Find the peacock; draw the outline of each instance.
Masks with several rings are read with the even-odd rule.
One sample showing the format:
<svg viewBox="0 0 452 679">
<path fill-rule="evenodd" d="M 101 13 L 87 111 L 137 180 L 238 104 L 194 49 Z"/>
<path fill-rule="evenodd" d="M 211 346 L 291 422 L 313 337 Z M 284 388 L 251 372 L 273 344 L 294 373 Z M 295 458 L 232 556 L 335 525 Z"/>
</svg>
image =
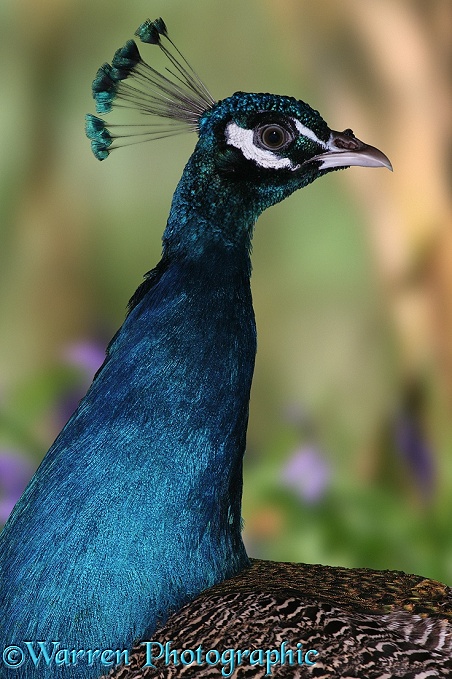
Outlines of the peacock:
<svg viewBox="0 0 452 679">
<path fill-rule="evenodd" d="M 176 189 L 163 238 L 162 258 L 131 297 L 125 321 L 108 346 L 105 359 L 85 397 L 54 442 L 12 513 L 0 537 L 0 679 L 94 679 L 109 672 L 116 679 L 182 676 L 232 676 L 349 677 L 425 679 L 450 675 L 452 594 L 445 585 L 407 574 L 249 560 L 241 538 L 242 463 L 245 450 L 249 401 L 256 349 L 256 331 L 250 284 L 250 253 L 254 224 L 262 211 L 329 172 L 354 165 L 392 168 L 384 153 L 360 141 L 351 130 L 333 132 L 317 111 L 295 97 L 239 92 L 217 102 L 169 37 L 163 19 L 143 22 L 136 33 L 141 42 L 158 46 L 170 63 L 164 74 L 145 63 L 134 40 L 129 40 L 97 74 L 92 88 L 98 114 L 108 114 L 114 106 L 137 110 L 138 123 L 109 125 L 95 115 L 87 115 L 86 129 L 95 157 L 104 161 L 116 147 L 195 130 L 199 138 Z M 226 649 L 241 650 L 240 663 L 224 665 Z M 281 647 L 289 653 L 279 665 L 270 651 Z M 196 649 L 202 645 L 212 654 L 198 657 Z M 167 643 L 173 643 L 174 655 L 165 656 Z"/>
</svg>

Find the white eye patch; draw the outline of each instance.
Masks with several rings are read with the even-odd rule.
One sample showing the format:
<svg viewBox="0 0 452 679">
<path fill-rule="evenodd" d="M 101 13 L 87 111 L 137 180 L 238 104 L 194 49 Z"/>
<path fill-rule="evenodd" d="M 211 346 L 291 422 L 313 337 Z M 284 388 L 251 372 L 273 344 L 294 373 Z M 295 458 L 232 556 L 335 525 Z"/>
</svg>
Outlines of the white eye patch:
<svg viewBox="0 0 452 679">
<path fill-rule="evenodd" d="M 287 168 L 294 171 L 298 166 L 293 166 L 290 159 L 278 156 L 275 152 L 261 148 L 255 145 L 254 140 L 254 130 L 245 129 L 230 121 L 226 127 L 225 132 L 227 143 L 240 150 L 245 158 L 256 163 L 259 167 L 277 169 Z"/>
<path fill-rule="evenodd" d="M 225 132 L 227 144 L 231 145 L 240 150 L 245 158 L 252 161 L 260 167 L 274 169 L 289 169 L 293 171 L 299 169 L 300 164 L 293 164 L 289 158 L 282 157 L 275 152 L 261 148 L 254 143 L 254 130 L 243 128 L 231 121 L 226 127 Z M 293 123 L 300 134 L 310 139 L 325 148 L 327 148 L 326 143 L 319 139 L 313 131 L 305 126 L 296 119 L 292 119 Z"/>
</svg>

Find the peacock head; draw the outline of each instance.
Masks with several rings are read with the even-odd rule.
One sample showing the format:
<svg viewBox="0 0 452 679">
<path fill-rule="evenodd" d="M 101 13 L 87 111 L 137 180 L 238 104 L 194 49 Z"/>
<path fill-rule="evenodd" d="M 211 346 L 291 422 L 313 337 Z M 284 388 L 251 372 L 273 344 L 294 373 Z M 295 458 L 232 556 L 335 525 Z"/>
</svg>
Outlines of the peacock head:
<svg viewBox="0 0 452 679">
<path fill-rule="evenodd" d="M 214 148 L 213 161 L 217 172 L 227 174 L 230 181 L 238 180 L 248 191 L 267 198 L 267 205 L 280 201 L 296 189 L 301 188 L 326 173 L 354 165 L 373 167 L 385 166 L 392 170 L 389 159 L 378 149 L 365 144 L 355 137 L 351 129 L 340 132 L 332 131 L 319 113 L 304 102 L 290 97 L 263 93 L 237 93 L 215 104 L 200 117 L 198 125 L 200 139 L 198 145 L 206 155 L 209 148 Z"/>
<path fill-rule="evenodd" d="M 93 84 L 93 94 L 98 114 L 109 113 L 113 107 L 135 108 L 141 116 L 141 121 L 134 125 L 106 125 L 105 121 L 90 114 L 86 117 L 86 132 L 96 158 L 103 160 L 117 147 L 168 136 L 189 130 L 198 132 L 199 138 L 193 157 L 202 166 L 203 174 L 220 180 L 224 177 L 235 190 L 246 191 L 248 200 L 254 198 L 262 209 L 277 202 L 326 173 L 353 165 L 392 168 L 390 161 L 381 151 L 360 141 L 349 128 L 341 133 L 331 130 L 318 112 L 302 101 L 290 97 L 270 94 L 237 92 L 228 98 L 216 102 L 198 76 L 170 39 L 162 19 L 144 22 L 135 33 L 142 42 L 159 46 L 172 65 L 164 75 L 143 61 L 135 41 L 130 40 L 115 53 L 111 64 L 104 64 L 99 70 Z"/>
</svg>

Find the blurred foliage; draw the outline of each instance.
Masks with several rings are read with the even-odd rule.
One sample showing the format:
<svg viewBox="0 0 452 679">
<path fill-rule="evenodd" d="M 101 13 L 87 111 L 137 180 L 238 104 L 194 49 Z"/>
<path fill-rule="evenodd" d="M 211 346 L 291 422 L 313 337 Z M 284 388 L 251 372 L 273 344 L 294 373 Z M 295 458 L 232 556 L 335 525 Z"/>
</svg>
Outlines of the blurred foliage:
<svg viewBox="0 0 452 679">
<path fill-rule="evenodd" d="M 244 493 L 245 536 L 251 555 L 276 559 L 401 569 L 452 582 L 452 251 L 451 206 L 446 164 L 450 143 L 450 1 L 397 3 L 392 0 L 324 0 L 320 4 L 301 0 L 235 0 L 192 3 L 136 0 L 132 3 L 78 0 L 4 0 L 0 5 L 0 55 L 2 62 L 3 102 L 0 112 L 0 449 L 17 449 L 37 465 L 61 426 L 61 404 L 80 392 L 86 374 L 63 357 L 67 345 L 104 338 L 104 345 L 122 321 L 126 303 L 145 272 L 158 262 L 161 238 L 173 190 L 196 140 L 188 135 L 121 150 L 101 165 L 92 156 L 83 129 L 84 113 L 94 110 L 89 88 L 94 74 L 145 18 L 163 15 L 176 42 L 218 99 L 238 90 L 267 91 L 298 96 L 320 110 L 333 129 L 353 128 L 357 136 L 382 149 L 392 160 L 395 173 L 354 168 L 325 178 L 263 214 L 255 232 L 253 260 L 253 291 L 259 334 L 259 346 L 252 396 Z M 319 447 L 332 475 L 323 495 L 311 503 L 284 482 L 282 469 L 305 443 Z M 401 418 L 408 428 L 403 440 L 396 435 Z M 286 417 L 289 409 L 308 415 Z M 415 408 L 409 394 L 417 393 Z"/>
</svg>

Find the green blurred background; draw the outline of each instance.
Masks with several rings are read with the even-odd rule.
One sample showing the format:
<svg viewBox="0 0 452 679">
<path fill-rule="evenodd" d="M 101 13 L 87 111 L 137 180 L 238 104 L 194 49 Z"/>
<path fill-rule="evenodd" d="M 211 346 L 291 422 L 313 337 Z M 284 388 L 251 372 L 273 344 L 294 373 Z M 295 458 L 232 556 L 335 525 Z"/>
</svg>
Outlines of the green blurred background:
<svg viewBox="0 0 452 679">
<path fill-rule="evenodd" d="M 30 475 L 88 385 L 106 344 L 123 320 L 126 303 L 143 276 L 159 259 L 161 238 L 173 192 L 196 138 L 186 135 L 119 150 L 102 164 L 94 159 L 84 132 L 84 113 L 94 111 L 90 90 L 95 71 L 129 38 L 144 19 L 163 15 L 172 37 L 218 99 L 240 90 L 289 94 L 308 101 L 336 129 L 352 128 L 358 137 L 382 149 L 393 161 L 394 173 L 356 168 L 327 176 L 264 214 L 259 221 L 253 243 L 253 292 L 258 328 L 258 354 L 252 394 L 244 493 L 245 538 L 251 555 L 274 559 L 401 569 L 452 582 L 452 248 L 451 205 L 446 163 L 450 147 L 451 96 L 450 65 L 451 0 L 399 2 L 392 0 L 243 0 L 183 2 L 179 0 L 40 0 L 2 0 L 0 7 L 0 45 L 2 96 L 0 121 L 0 454 L 14 467 L 14 458 Z M 160 54 L 144 46 L 143 57 L 159 69 L 165 66 Z M 0 500 L 13 492 L 4 470 Z"/>
</svg>

